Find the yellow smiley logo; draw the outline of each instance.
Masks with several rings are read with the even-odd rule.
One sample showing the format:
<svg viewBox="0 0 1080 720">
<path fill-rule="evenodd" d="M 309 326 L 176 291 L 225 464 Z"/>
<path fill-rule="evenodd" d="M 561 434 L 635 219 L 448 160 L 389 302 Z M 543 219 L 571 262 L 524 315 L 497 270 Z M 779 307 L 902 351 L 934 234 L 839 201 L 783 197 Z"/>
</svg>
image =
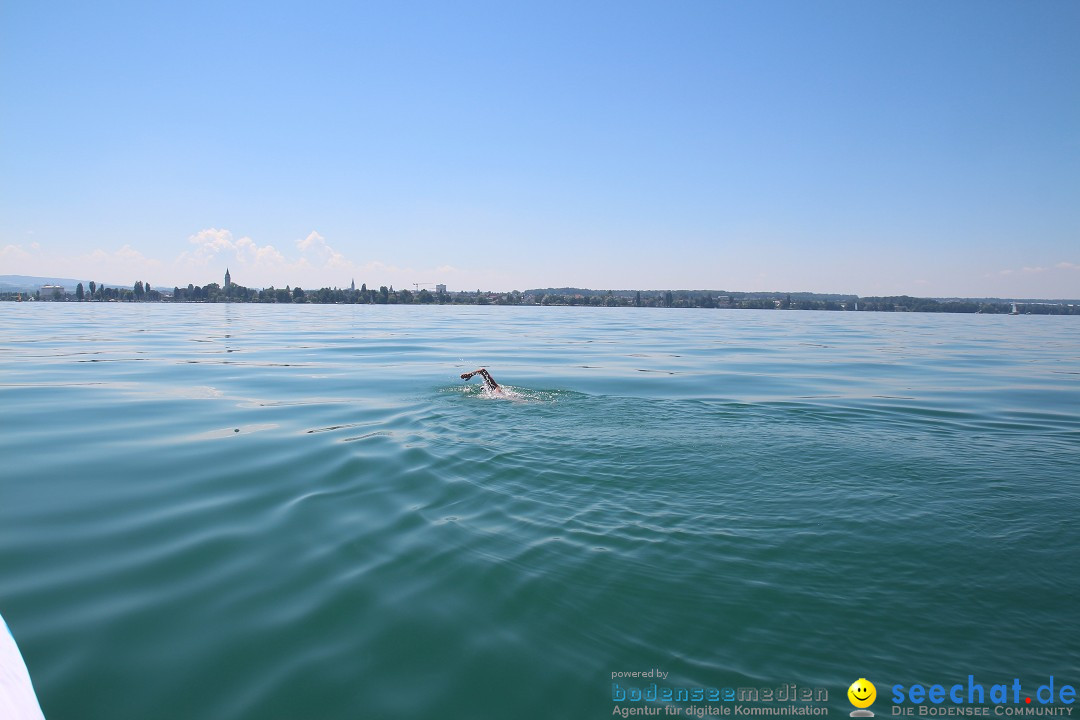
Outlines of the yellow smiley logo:
<svg viewBox="0 0 1080 720">
<path fill-rule="evenodd" d="M 848 697 L 853 706 L 862 709 L 866 708 L 873 704 L 876 698 L 876 688 L 871 682 L 864 678 L 860 678 L 851 685 L 848 690 Z"/>
</svg>

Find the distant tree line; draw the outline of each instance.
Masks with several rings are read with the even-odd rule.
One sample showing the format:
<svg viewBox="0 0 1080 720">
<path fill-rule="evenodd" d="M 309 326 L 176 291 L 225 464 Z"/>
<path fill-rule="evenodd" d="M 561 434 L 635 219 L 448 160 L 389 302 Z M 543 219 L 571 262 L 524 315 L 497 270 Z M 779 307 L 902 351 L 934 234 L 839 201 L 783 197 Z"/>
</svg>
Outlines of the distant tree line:
<svg viewBox="0 0 1080 720">
<path fill-rule="evenodd" d="M 230 282 L 225 288 L 215 282 L 201 286 L 174 287 L 171 296 L 154 289 L 140 280 L 130 288 L 108 287 L 91 281 L 86 289 L 79 283 L 73 296 L 54 288 L 45 298 L 38 290 L 33 299 L 58 301 L 167 302 L 314 304 L 430 304 L 693 308 L 886 312 L 924 312 L 1010 314 L 1013 309 L 1012 301 L 916 298 L 909 296 L 868 297 L 807 293 L 744 293 L 702 290 L 656 291 L 610 290 L 604 291 L 576 288 L 540 289 L 499 293 L 482 291 L 440 292 L 400 290 L 385 286 L 370 290 L 364 283 L 359 289 L 324 288 L 306 291 L 299 287 L 253 289 Z M 1080 305 L 1049 302 L 1016 302 L 1017 313 L 1080 315 Z M 28 300 L 24 293 L 6 292 L 0 295 L 0 300 Z"/>
<path fill-rule="evenodd" d="M 904 296 L 859 298 L 859 311 L 900 312 L 935 312 L 958 313 L 1008 314 L 1012 312 L 1013 303 L 966 300 L 953 300 L 941 301 L 933 299 Z M 1080 314 L 1080 306 L 1061 303 L 1028 303 L 1016 302 L 1017 312 L 1021 314 L 1072 315 Z"/>
<path fill-rule="evenodd" d="M 433 293 L 424 288 L 415 293 L 405 289 L 396 291 L 392 287 L 382 286 L 377 290 L 368 289 L 365 283 L 358 289 L 324 288 L 306 291 L 299 286 L 295 287 L 252 289 L 233 283 L 224 288 L 215 282 L 202 287 L 189 285 L 185 288 L 175 287 L 171 300 L 175 302 L 233 302 L 295 304 L 440 304 L 462 303 L 477 304 L 478 300 L 467 293 Z"/>
<path fill-rule="evenodd" d="M 80 302 L 102 301 L 129 302 L 158 302 L 166 299 L 165 295 L 142 281 L 137 281 L 132 288 L 108 287 L 91 280 L 86 288 L 80 281 L 77 285 L 73 295 L 56 287 L 44 291 L 38 290 L 31 293 L 11 291 L 0 293 L 0 301 L 16 301 L 32 299 L 37 300 L 68 301 L 73 299 Z"/>
</svg>

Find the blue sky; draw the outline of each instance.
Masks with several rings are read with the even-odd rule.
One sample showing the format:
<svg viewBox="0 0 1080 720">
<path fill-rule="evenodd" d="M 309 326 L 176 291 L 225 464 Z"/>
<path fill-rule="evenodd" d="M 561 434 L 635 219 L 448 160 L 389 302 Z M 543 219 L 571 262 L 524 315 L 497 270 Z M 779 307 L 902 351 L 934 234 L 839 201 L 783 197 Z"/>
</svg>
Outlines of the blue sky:
<svg viewBox="0 0 1080 720">
<path fill-rule="evenodd" d="M 445 283 L 452 289 L 517 289 L 567 285 L 606 289 L 700 288 L 931 295 L 1080 297 L 1080 3 L 1070 0 L 947 2 L 710 2 L 437 3 L 5 2 L 0 7 L 0 272 L 169 285 L 218 281 L 228 265 L 236 282 L 252 286 Z"/>
</svg>

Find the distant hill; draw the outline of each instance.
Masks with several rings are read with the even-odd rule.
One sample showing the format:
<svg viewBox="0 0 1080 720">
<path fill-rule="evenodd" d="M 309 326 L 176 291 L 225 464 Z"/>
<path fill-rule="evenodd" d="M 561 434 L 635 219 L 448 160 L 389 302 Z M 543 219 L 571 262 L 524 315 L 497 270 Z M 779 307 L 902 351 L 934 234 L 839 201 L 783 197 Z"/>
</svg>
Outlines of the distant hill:
<svg viewBox="0 0 1080 720">
<path fill-rule="evenodd" d="M 85 288 L 89 282 L 68 278 L 44 277 L 16 275 L 1 275 L 0 280 L 0 291 L 11 292 L 30 292 L 35 291 L 46 285 L 61 285 L 69 292 L 74 292 L 79 282 L 83 282 Z"/>
<path fill-rule="evenodd" d="M 977 298 L 968 298 L 948 297 L 946 298 L 931 298 L 943 302 L 968 302 L 991 303 L 1009 303 L 1014 302 L 1032 304 L 1080 304 L 1080 299 L 1050 298 Z"/>
<path fill-rule="evenodd" d="M 77 285 L 81 282 L 88 292 L 89 280 L 66 278 L 14 275 L 0 275 L 0 292 L 35 292 L 45 285 L 62 285 L 67 293 L 75 293 Z M 98 282 L 98 284 L 110 287 L 132 287 L 128 284 L 106 283 Z M 167 288 L 162 286 L 154 289 L 171 292 L 172 287 Z"/>
<path fill-rule="evenodd" d="M 705 289 L 679 289 L 670 292 L 694 295 L 737 296 L 741 298 L 773 298 L 790 296 L 792 300 L 825 300 L 843 302 L 854 300 L 857 296 L 850 294 L 833 294 L 802 292 L 770 291 L 753 291 L 755 292 Z M 526 295 L 555 295 L 591 297 L 610 293 L 616 297 L 633 297 L 638 293 L 644 296 L 655 296 L 669 291 L 665 290 L 598 290 L 583 288 L 562 287 L 558 288 L 528 289 L 522 293 Z"/>
</svg>

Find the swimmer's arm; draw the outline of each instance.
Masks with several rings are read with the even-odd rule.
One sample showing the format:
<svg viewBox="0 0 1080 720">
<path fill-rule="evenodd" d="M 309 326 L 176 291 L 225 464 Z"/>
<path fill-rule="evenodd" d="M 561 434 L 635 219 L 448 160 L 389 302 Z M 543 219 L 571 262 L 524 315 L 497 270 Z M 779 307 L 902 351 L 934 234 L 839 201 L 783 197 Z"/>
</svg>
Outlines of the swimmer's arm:
<svg viewBox="0 0 1080 720">
<path fill-rule="evenodd" d="M 472 372 L 464 373 L 460 376 L 463 380 L 468 380 L 476 374 L 480 374 L 483 378 L 488 388 L 492 390 L 498 390 L 500 386 L 494 380 L 485 368 L 480 368 Z"/>
</svg>

